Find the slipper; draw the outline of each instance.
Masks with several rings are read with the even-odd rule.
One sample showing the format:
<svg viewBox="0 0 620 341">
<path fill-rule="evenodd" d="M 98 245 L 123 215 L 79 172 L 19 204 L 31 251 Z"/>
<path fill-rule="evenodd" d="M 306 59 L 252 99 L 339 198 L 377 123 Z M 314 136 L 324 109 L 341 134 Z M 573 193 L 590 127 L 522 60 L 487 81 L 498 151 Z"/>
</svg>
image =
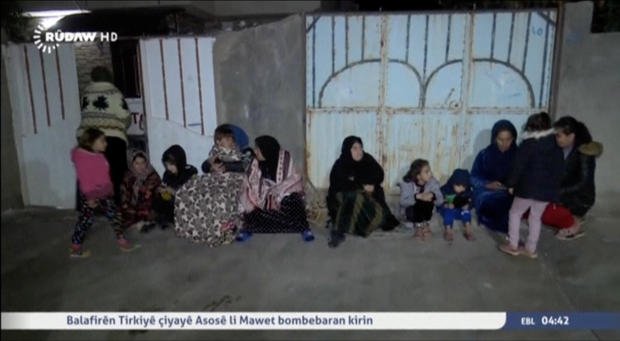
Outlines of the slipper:
<svg viewBox="0 0 620 341">
<path fill-rule="evenodd" d="M 579 231 L 577 232 L 572 234 L 566 235 L 556 235 L 556 238 L 560 240 L 574 240 L 582 237 L 585 236 L 585 231 Z"/>
<path fill-rule="evenodd" d="M 476 237 L 472 234 L 474 233 L 464 232 L 463 235 L 466 240 L 471 241 L 475 241 L 476 239 Z"/>
<path fill-rule="evenodd" d="M 239 242 L 244 242 L 248 240 L 252 237 L 252 233 L 249 231 L 240 231 L 235 238 L 236 241 Z"/>
<path fill-rule="evenodd" d="M 335 232 L 332 231 L 330 235 L 330 239 L 328 243 L 328 246 L 331 248 L 335 248 L 345 240 L 345 236 L 346 235 Z"/>
<path fill-rule="evenodd" d="M 521 254 L 520 250 L 518 249 L 514 249 L 509 245 L 511 244 L 502 244 L 498 247 L 500 251 L 501 251 L 512 256 L 517 256 Z"/>
<path fill-rule="evenodd" d="M 310 242 L 314 240 L 315 238 L 311 230 L 309 229 L 302 231 L 302 237 L 305 242 Z"/>
</svg>

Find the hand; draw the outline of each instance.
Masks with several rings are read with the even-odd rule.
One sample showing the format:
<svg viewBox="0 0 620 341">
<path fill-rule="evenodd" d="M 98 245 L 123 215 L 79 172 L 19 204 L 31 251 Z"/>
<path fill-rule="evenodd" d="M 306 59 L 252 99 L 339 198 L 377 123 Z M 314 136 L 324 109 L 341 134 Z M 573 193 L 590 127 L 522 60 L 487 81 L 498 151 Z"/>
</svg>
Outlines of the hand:
<svg viewBox="0 0 620 341">
<path fill-rule="evenodd" d="M 225 167 L 223 163 L 214 163 L 212 167 L 212 171 L 218 173 L 224 173 L 225 171 Z"/>
<path fill-rule="evenodd" d="M 455 205 L 454 207 L 454 204 L 450 203 L 445 206 L 450 209 L 454 209 Z"/>
<path fill-rule="evenodd" d="M 92 200 L 87 200 L 87 205 L 92 208 L 98 207 L 97 206 L 97 202 L 98 201 L 90 199 Z"/>
<path fill-rule="evenodd" d="M 365 191 L 369 193 L 373 193 L 374 191 L 374 185 L 363 185 L 364 192 Z"/>
<path fill-rule="evenodd" d="M 498 181 L 494 181 L 489 183 L 484 186 L 488 189 L 493 190 L 500 190 L 505 188 L 503 184 L 500 182 Z"/>
<path fill-rule="evenodd" d="M 513 195 L 514 191 L 514 188 L 509 188 L 508 191 L 510 195 Z"/>
</svg>

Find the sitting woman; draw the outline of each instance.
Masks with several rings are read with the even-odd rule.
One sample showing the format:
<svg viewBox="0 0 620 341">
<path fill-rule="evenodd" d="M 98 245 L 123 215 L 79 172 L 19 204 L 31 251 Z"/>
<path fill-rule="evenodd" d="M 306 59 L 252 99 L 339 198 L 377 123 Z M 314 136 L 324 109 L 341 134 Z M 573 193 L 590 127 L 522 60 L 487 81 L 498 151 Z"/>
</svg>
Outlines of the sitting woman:
<svg viewBox="0 0 620 341">
<path fill-rule="evenodd" d="M 153 200 L 161 183 L 160 177 L 150 163 L 145 153 L 141 151 L 133 151 L 128 162 L 130 168 L 125 175 L 121 188 L 121 206 L 122 224 L 124 228 L 135 226 L 140 230 L 145 226 L 148 226 L 154 219 L 154 212 L 152 208 Z"/>
<path fill-rule="evenodd" d="M 254 151 L 256 156 L 243 180 L 242 188 L 239 199 L 239 207 L 242 212 L 243 227 L 237 237 L 238 241 L 246 240 L 254 233 L 301 233 L 304 240 L 309 241 L 314 239 L 308 223 L 305 209 L 302 177 L 295 170 L 293 161 L 289 152 L 281 148 L 277 140 L 270 136 L 261 136 L 255 139 L 256 146 Z"/>
<path fill-rule="evenodd" d="M 332 222 L 331 226 L 329 247 L 337 247 L 345 238 L 345 233 L 350 233 L 366 237 L 373 231 L 378 228 L 385 230 L 392 230 L 401 223 L 391 212 L 385 200 L 385 195 L 381 184 L 384 179 L 384 170 L 370 154 L 364 152 L 361 138 L 354 136 L 348 136 L 343 142 L 339 159 L 334 164 L 330 173 L 330 184 L 327 199 L 328 211 Z"/>
<path fill-rule="evenodd" d="M 601 155 L 603 147 L 600 143 L 593 141 L 591 136 L 586 126 L 572 117 L 568 116 L 559 119 L 554 125 L 556 132 L 556 142 L 564 151 L 564 172 L 561 182 L 559 203 L 549 203 L 544 212 L 542 218 L 543 223 L 558 229 L 557 238 L 565 240 L 575 239 L 584 235 L 582 228 L 583 218 L 595 202 L 595 187 L 594 176 L 597 157 Z"/>
<path fill-rule="evenodd" d="M 187 164 L 187 158 L 184 149 L 179 145 L 173 145 L 163 153 L 162 160 L 166 170 L 163 176 L 162 183 L 154 200 L 153 206 L 156 213 L 156 222 L 164 229 L 173 224 L 175 219 L 175 196 L 178 189 L 191 179 L 196 176 L 197 170 L 194 166 Z"/>
<path fill-rule="evenodd" d="M 217 128 L 214 135 L 214 144 L 209 154 L 209 158 L 203 163 L 202 168 L 205 174 L 190 180 L 177 191 L 175 207 L 175 231 L 177 236 L 189 239 L 194 242 L 202 242 L 211 247 L 215 247 L 231 243 L 234 239 L 239 221 L 237 200 L 245 170 L 249 162 L 240 152 L 235 142 L 235 135 L 228 126 L 224 125 Z"/>
<path fill-rule="evenodd" d="M 516 144 L 517 130 L 509 120 L 500 120 L 493 125 L 491 143 L 476 156 L 471 173 L 471 178 L 473 189 L 474 203 L 479 223 L 492 230 L 508 234 L 508 213 L 511 207 L 513 198 L 506 188 L 505 183 L 511 171 L 516 155 L 517 148 Z"/>
</svg>

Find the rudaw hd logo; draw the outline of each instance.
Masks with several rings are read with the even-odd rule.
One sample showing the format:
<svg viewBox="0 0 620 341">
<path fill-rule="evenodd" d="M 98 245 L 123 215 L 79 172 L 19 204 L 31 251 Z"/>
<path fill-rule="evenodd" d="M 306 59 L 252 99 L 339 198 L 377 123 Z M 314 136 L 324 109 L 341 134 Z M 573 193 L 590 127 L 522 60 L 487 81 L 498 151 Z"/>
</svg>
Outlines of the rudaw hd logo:
<svg viewBox="0 0 620 341">
<path fill-rule="evenodd" d="M 83 42 L 93 42 L 97 41 L 102 42 L 114 42 L 118 40 L 118 34 L 115 32 L 64 32 L 60 30 L 52 31 L 45 31 L 43 25 L 38 25 L 34 31 L 33 40 L 38 49 L 43 52 L 50 53 L 58 47 L 60 43 Z"/>
</svg>

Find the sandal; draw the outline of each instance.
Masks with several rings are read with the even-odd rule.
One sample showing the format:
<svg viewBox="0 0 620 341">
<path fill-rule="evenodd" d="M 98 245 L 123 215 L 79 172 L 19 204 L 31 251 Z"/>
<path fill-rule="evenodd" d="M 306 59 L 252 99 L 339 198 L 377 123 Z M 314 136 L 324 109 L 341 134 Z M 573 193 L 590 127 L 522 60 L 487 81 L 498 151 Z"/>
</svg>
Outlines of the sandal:
<svg viewBox="0 0 620 341">
<path fill-rule="evenodd" d="M 571 234 L 563 235 L 565 234 L 560 235 L 556 235 L 556 238 L 560 240 L 574 240 L 582 237 L 585 236 L 585 232 L 583 231 L 578 231 L 576 232 Z"/>
<path fill-rule="evenodd" d="M 520 254 L 532 259 L 534 259 L 538 258 L 538 254 L 535 252 L 531 252 L 524 248 L 519 248 L 519 250 Z"/>
<path fill-rule="evenodd" d="M 510 255 L 513 256 L 518 256 L 522 253 L 521 252 L 518 248 L 514 248 L 509 245 L 511 244 L 502 244 L 498 247 L 500 251 Z"/>
</svg>

